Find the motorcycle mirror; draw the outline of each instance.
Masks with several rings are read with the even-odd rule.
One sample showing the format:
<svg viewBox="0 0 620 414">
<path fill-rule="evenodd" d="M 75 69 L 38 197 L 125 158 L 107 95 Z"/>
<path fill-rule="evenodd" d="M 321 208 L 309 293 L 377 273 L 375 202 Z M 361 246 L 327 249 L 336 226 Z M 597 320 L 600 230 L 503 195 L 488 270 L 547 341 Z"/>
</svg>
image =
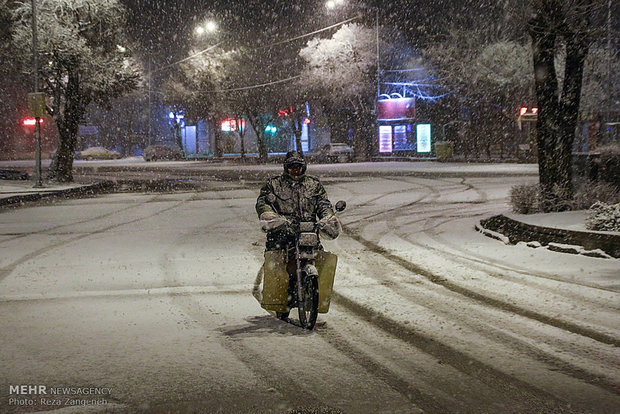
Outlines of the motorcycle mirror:
<svg viewBox="0 0 620 414">
<path fill-rule="evenodd" d="M 336 211 L 341 212 L 345 210 L 346 208 L 346 201 L 342 200 L 341 200 L 336 203 L 335 208 Z"/>
<path fill-rule="evenodd" d="M 266 200 L 271 204 L 272 204 L 276 201 L 276 197 L 273 193 L 269 193 L 266 197 Z"/>
</svg>

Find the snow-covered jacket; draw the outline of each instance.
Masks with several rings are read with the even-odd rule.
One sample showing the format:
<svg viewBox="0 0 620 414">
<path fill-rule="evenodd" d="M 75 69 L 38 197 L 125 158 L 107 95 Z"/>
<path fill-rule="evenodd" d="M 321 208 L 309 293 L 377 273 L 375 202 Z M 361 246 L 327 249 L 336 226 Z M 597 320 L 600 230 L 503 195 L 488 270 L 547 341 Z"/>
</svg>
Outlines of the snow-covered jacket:
<svg viewBox="0 0 620 414">
<path fill-rule="evenodd" d="M 280 176 L 269 179 L 261 189 L 259 196 L 256 203 L 256 211 L 259 217 L 262 213 L 269 212 L 274 212 L 283 216 L 289 219 L 296 217 L 300 217 L 302 221 L 310 221 L 314 222 L 333 213 L 332 205 L 323 186 L 317 178 L 306 175 L 296 178 L 291 177 L 289 174 L 285 173 Z M 275 195 L 275 200 L 272 205 L 266 200 L 269 194 Z"/>
<path fill-rule="evenodd" d="M 286 173 L 278 177 L 270 178 L 262 188 L 256 203 L 256 211 L 259 217 L 264 213 L 271 212 L 282 215 L 288 219 L 293 219 L 300 216 L 302 221 L 310 221 L 314 222 L 334 213 L 323 186 L 317 178 L 305 175 L 295 178 Z M 277 228 L 267 231 L 266 250 L 279 250 L 292 243 L 291 234 L 287 232 L 285 228 Z M 270 193 L 276 197 L 273 203 L 268 202 L 267 197 Z"/>
</svg>

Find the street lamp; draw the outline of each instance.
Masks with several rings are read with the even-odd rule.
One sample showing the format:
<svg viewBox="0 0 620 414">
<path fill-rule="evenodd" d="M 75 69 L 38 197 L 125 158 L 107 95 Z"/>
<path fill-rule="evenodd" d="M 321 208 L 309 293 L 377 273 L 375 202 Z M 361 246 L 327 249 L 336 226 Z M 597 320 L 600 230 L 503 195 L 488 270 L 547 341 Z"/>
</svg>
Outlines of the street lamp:
<svg viewBox="0 0 620 414">
<path fill-rule="evenodd" d="M 326 2 L 326 6 L 328 9 L 332 9 L 344 3 L 344 0 L 330 0 Z"/>
<path fill-rule="evenodd" d="M 196 34 L 200 36 L 206 33 L 212 33 L 218 30 L 218 26 L 216 22 L 215 22 L 211 20 L 208 21 L 202 25 L 197 26 L 195 29 Z"/>
</svg>

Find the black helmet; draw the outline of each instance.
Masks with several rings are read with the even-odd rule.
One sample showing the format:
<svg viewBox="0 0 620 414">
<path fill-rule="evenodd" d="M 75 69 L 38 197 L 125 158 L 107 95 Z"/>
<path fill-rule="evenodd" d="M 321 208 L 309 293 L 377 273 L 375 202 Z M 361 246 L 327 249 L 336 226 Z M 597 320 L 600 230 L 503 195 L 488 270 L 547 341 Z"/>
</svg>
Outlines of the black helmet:
<svg viewBox="0 0 620 414">
<path fill-rule="evenodd" d="M 288 172 L 287 170 L 295 165 L 302 166 L 302 174 L 306 174 L 305 173 L 307 166 L 305 159 L 304 160 L 303 155 L 296 151 L 289 151 L 286 155 L 284 162 L 284 172 Z"/>
</svg>

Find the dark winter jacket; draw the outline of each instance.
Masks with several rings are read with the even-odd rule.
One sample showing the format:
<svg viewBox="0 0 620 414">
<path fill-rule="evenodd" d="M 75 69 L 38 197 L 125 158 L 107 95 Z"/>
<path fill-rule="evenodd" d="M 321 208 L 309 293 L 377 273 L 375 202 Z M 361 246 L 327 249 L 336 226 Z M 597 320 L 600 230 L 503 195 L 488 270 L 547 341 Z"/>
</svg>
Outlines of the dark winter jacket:
<svg viewBox="0 0 620 414">
<path fill-rule="evenodd" d="M 269 179 L 266 184 L 262 187 L 256 203 L 256 211 L 259 217 L 263 213 L 272 211 L 285 217 L 290 220 L 300 216 L 301 221 L 310 221 L 314 222 L 333 213 L 333 209 L 323 186 L 317 178 L 306 175 L 295 178 L 285 173 L 280 176 Z M 282 244 L 284 235 L 281 231 L 275 230 L 267 233 L 267 249 L 280 248 Z M 275 200 L 272 205 L 266 200 L 269 194 L 275 195 Z"/>
</svg>

